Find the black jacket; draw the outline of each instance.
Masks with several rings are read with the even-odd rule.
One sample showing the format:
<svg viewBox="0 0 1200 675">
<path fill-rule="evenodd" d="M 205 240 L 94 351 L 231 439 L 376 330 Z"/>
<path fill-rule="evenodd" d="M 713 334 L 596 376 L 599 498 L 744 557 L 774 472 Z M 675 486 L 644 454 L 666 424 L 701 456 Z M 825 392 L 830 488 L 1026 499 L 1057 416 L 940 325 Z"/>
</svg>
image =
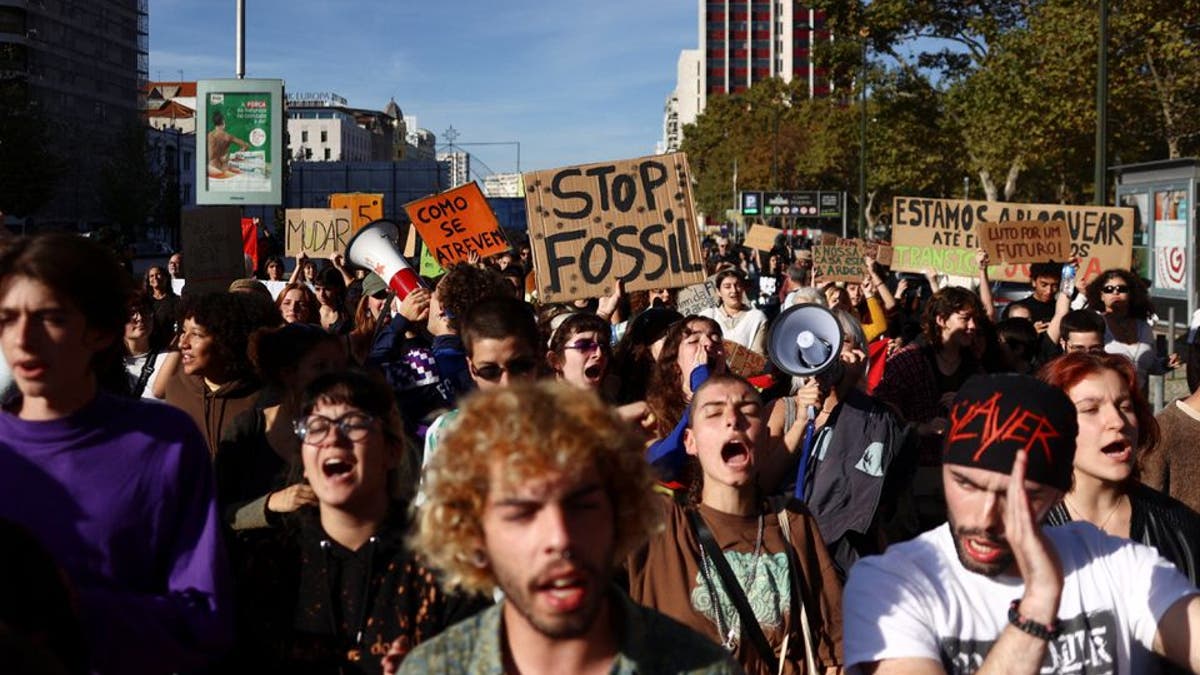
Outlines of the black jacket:
<svg viewBox="0 0 1200 675">
<path fill-rule="evenodd" d="M 392 641 L 401 638 L 407 651 L 490 604 L 485 598 L 443 592 L 434 574 L 415 559 L 403 541 L 409 530 L 402 505 L 396 504 L 389 519 L 377 535 L 354 552 L 333 541 L 321 528 L 315 507 L 304 508 L 277 530 L 260 530 L 240 541 L 237 586 L 238 602 L 238 644 L 230 667 L 238 672 L 308 674 L 345 673 L 382 673 L 381 660 Z"/>
<path fill-rule="evenodd" d="M 1162 557 L 1174 564 L 1193 584 L 1197 584 L 1200 567 L 1200 515 L 1181 502 L 1140 483 L 1135 483 L 1129 494 L 1131 510 L 1130 540 L 1154 547 Z M 1061 525 L 1072 520 L 1064 504 L 1060 501 L 1048 514 L 1046 526 Z"/>
</svg>

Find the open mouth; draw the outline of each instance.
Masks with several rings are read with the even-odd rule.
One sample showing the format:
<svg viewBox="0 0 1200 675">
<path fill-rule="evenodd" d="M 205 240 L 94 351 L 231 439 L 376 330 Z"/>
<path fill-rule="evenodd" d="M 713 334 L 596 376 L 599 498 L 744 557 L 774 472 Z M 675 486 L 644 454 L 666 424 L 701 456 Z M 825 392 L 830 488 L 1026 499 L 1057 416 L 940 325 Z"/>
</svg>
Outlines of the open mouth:
<svg viewBox="0 0 1200 675">
<path fill-rule="evenodd" d="M 580 608 L 583 604 L 587 589 L 586 580 L 582 574 L 576 571 L 569 571 L 556 574 L 536 585 L 536 590 L 555 611 L 564 612 L 571 612 Z"/>
<path fill-rule="evenodd" d="M 750 459 L 750 449 L 747 444 L 739 440 L 731 440 L 722 446 L 721 455 L 722 460 L 727 464 L 738 465 L 743 465 L 748 463 Z"/>
<path fill-rule="evenodd" d="M 584 372 L 585 377 L 590 380 L 597 380 L 601 378 L 604 369 L 602 364 L 597 363 L 585 367 Z"/>
<path fill-rule="evenodd" d="M 1121 463 L 1128 462 L 1132 457 L 1132 445 L 1126 440 L 1115 441 L 1104 446 L 1100 450 L 1103 455 L 1112 460 Z"/>
<path fill-rule="evenodd" d="M 987 564 L 995 562 L 1001 558 L 1008 550 L 1007 546 L 1001 542 L 985 539 L 968 538 L 963 540 L 963 545 L 964 549 L 971 558 L 981 563 Z"/>
<path fill-rule="evenodd" d="M 330 457 L 325 460 L 321 466 L 322 471 L 327 478 L 336 478 L 348 474 L 353 468 L 353 463 L 341 457 Z"/>
<path fill-rule="evenodd" d="M 23 377 L 28 378 L 37 377 L 45 371 L 45 364 L 39 360 L 32 359 L 13 363 L 13 370 Z"/>
</svg>

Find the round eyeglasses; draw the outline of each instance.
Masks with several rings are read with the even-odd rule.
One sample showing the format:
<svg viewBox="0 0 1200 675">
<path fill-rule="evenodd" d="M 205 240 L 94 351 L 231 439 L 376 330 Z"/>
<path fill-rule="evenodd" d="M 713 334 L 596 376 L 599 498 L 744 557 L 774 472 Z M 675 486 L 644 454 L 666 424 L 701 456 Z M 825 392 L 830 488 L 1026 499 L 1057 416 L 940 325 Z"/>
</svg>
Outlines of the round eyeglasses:
<svg viewBox="0 0 1200 675">
<path fill-rule="evenodd" d="M 371 415 L 359 412 L 348 412 L 335 419 L 318 414 L 314 414 L 294 420 L 293 427 L 295 433 L 302 443 L 318 444 L 328 437 L 329 433 L 334 429 L 344 438 L 352 442 L 363 440 L 370 432 L 374 419 Z"/>
</svg>

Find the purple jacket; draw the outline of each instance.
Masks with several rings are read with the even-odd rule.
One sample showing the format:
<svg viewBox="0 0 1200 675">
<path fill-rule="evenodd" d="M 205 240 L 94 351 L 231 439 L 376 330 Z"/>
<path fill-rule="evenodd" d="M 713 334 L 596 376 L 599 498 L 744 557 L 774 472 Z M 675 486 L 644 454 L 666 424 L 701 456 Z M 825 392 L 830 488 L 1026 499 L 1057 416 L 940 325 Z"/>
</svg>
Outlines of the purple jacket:
<svg viewBox="0 0 1200 675">
<path fill-rule="evenodd" d="M 60 564 L 78 594 L 92 672 L 132 674 L 166 673 L 194 669 L 220 654 L 232 639 L 229 570 L 220 534 L 211 464 L 203 437 L 187 414 L 161 403 L 119 398 L 103 393 L 81 410 L 65 418 L 43 422 L 28 422 L 0 412 L 0 515 L 32 531 Z"/>
</svg>

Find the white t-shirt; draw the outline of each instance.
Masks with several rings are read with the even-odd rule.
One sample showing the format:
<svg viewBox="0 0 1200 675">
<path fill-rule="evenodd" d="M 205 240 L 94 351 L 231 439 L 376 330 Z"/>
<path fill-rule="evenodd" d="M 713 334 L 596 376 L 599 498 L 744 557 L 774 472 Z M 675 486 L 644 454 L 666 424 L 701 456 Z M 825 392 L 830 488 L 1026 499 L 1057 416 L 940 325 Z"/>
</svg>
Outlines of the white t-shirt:
<svg viewBox="0 0 1200 675">
<path fill-rule="evenodd" d="M 422 477 L 414 501 L 415 506 L 421 506 L 426 500 L 423 490 L 425 469 L 429 465 L 431 458 L 438 450 L 443 440 L 444 436 L 457 418 L 459 409 L 452 409 L 438 416 L 427 429 L 424 441 L 421 469 Z"/>
<path fill-rule="evenodd" d="M 723 339 L 729 340 L 748 348 L 754 348 L 754 339 L 760 330 L 765 330 L 765 325 L 767 321 L 765 314 L 757 309 L 749 309 L 737 315 L 735 319 L 731 320 L 720 307 L 711 307 L 700 311 L 699 315 L 713 320 L 721 326 Z"/>
<path fill-rule="evenodd" d="M 1147 392 L 1148 378 L 1150 374 L 1158 374 L 1161 370 L 1156 349 L 1153 330 L 1147 322 L 1137 321 L 1137 341 L 1132 344 L 1118 342 L 1106 324 L 1104 339 L 1104 348 L 1107 353 L 1123 355 L 1130 359 L 1136 368 L 1139 386 L 1143 392 Z"/>
<path fill-rule="evenodd" d="M 850 570 L 843 601 L 845 665 L 851 665 L 895 658 L 927 658 L 941 663 L 948 673 L 974 673 L 1007 624 L 1010 603 L 1023 595 L 1023 581 L 1017 576 L 989 577 L 966 570 L 959 561 L 947 523 L 910 541 L 890 547 L 885 555 L 863 558 Z M 1179 599 L 1198 592 L 1186 578 L 1152 548 L 1110 536 L 1084 521 L 1043 530 L 1061 558 L 1065 577 L 1058 615 L 1062 634 L 1050 644 L 1041 672 L 1087 675 L 1148 672 L 1154 659 L 1150 651 L 1160 618 Z"/>
<path fill-rule="evenodd" d="M 153 393 L 154 384 L 162 370 L 162 366 L 168 355 L 167 351 L 162 351 L 156 356 L 152 371 L 141 394 L 141 398 L 157 400 Z M 140 376 L 148 354 L 143 354 L 138 356 L 127 356 L 124 360 L 125 367 L 130 379 L 130 387 L 135 386 Z"/>
</svg>

